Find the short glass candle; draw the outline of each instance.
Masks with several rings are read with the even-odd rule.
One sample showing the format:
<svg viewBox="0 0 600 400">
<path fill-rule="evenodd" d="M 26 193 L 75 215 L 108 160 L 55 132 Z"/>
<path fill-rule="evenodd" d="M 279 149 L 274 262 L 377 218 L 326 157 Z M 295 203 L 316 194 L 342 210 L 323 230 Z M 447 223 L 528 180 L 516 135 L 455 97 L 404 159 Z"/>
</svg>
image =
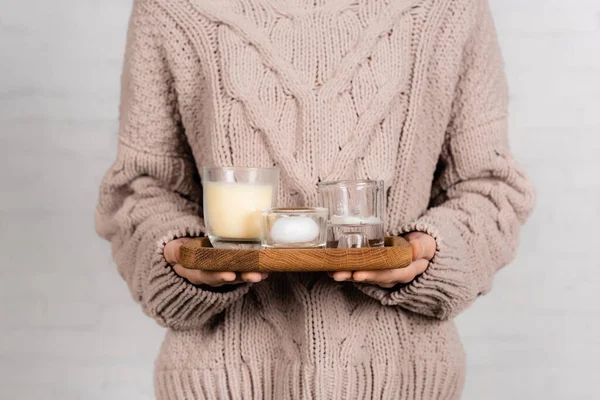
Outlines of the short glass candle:
<svg viewBox="0 0 600 400">
<path fill-rule="evenodd" d="M 328 210 L 325 208 L 272 208 L 263 211 L 261 218 L 261 242 L 263 248 L 320 248 L 325 247 L 326 242 Z"/>
<path fill-rule="evenodd" d="M 355 181 L 345 181 L 323 182 L 318 184 L 321 200 L 320 205 L 329 209 L 330 213 L 328 227 L 327 247 L 340 248 L 371 247 L 384 247 L 384 212 L 385 208 L 384 195 L 384 181 L 358 180 Z"/>
<path fill-rule="evenodd" d="M 208 167 L 204 167 L 202 176 L 203 204 L 204 220 L 209 238 L 213 247 L 223 248 L 252 247 L 260 248 L 260 218 L 261 210 L 276 206 L 279 172 L 277 168 Z"/>
</svg>

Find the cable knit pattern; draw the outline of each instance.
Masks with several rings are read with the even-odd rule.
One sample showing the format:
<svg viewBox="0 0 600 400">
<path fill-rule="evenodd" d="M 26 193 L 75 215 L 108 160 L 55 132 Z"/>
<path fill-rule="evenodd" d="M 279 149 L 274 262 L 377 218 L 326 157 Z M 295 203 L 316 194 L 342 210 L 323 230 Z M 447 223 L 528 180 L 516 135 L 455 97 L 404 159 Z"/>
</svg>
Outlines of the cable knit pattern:
<svg viewBox="0 0 600 400">
<path fill-rule="evenodd" d="M 123 77 L 118 158 L 102 183 L 96 219 L 98 234 L 111 241 L 118 269 L 145 313 L 169 328 L 156 365 L 156 392 L 158 399 L 459 399 L 464 378 L 464 354 L 451 319 L 490 288 L 494 272 L 512 259 L 518 242 L 518 231 L 533 206 L 533 187 L 511 158 L 506 132 L 507 90 L 496 36 L 487 0 L 135 0 L 128 36 Z M 316 205 L 318 181 L 341 179 L 382 179 L 386 181 L 388 233 L 397 235 L 414 230 L 429 233 L 437 240 L 437 252 L 427 271 L 412 283 L 392 290 L 366 285 L 333 282 L 325 273 L 272 274 L 267 281 L 220 290 L 197 287 L 177 276 L 163 258 L 164 244 L 177 237 L 203 235 L 199 165 L 278 166 L 283 170 L 278 201 L 289 206 Z"/>
</svg>

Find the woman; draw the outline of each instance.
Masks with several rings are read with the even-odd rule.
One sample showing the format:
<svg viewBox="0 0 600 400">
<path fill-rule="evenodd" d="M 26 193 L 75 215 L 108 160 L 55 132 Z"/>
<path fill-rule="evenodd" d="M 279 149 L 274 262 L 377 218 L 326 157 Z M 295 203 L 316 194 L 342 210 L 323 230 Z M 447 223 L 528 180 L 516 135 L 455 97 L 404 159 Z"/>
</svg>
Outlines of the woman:
<svg viewBox="0 0 600 400">
<path fill-rule="evenodd" d="M 458 399 L 465 375 L 464 353 L 452 319 L 490 288 L 494 272 L 513 258 L 520 228 L 533 207 L 533 187 L 512 159 L 507 141 L 507 88 L 495 32 L 487 0 L 136 0 L 130 23 L 122 85 L 118 158 L 102 183 L 97 216 L 98 234 L 111 241 L 118 269 L 144 311 L 168 329 L 156 365 L 155 386 L 158 399 Z M 176 263 L 182 240 L 204 234 L 198 166 L 280 166 L 282 173 L 278 204 L 316 206 L 318 182 L 345 179 L 374 179 L 386 181 L 387 205 L 386 227 L 390 235 L 409 235 L 416 259 L 408 269 L 379 272 L 315 274 L 204 273 L 186 270 Z"/>
</svg>

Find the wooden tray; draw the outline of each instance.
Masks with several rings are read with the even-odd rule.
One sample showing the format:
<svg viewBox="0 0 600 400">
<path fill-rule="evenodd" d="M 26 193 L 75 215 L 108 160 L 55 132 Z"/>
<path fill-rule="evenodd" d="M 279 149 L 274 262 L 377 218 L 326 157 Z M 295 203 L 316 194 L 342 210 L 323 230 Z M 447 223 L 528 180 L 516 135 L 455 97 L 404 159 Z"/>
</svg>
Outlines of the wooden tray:
<svg viewBox="0 0 600 400">
<path fill-rule="evenodd" d="M 213 248 L 207 238 L 200 238 L 189 241 L 182 246 L 180 252 L 180 262 L 185 268 L 208 271 L 261 272 L 335 271 L 380 270 L 407 267 L 412 261 L 413 255 L 411 245 L 401 237 L 385 237 L 385 247 L 373 248 L 345 249 L 229 249 Z"/>
</svg>

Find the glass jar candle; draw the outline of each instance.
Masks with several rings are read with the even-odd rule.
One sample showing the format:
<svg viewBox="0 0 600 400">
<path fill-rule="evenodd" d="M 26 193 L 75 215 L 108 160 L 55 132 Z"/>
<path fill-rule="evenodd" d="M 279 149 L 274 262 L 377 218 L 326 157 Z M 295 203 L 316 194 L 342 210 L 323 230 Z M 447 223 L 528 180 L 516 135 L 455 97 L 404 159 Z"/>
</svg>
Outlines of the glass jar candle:
<svg viewBox="0 0 600 400">
<path fill-rule="evenodd" d="M 213 247 L 260 247 L 260 216 L 261 210 L 276 206 L 277 198 L 277 187 L 279 179 L 279 169 L 275 168 L 212 167 L 204 167 L 202 176 L 203 204 L 204 220 L 208 236 Z"/>
<path fill-rule="evenodd" d="M 261 240 L 263 248 L 325 248 L 328 210 L 325 208 L 272 208 L 263 211 L 261 218 Z"/>
</svg>

